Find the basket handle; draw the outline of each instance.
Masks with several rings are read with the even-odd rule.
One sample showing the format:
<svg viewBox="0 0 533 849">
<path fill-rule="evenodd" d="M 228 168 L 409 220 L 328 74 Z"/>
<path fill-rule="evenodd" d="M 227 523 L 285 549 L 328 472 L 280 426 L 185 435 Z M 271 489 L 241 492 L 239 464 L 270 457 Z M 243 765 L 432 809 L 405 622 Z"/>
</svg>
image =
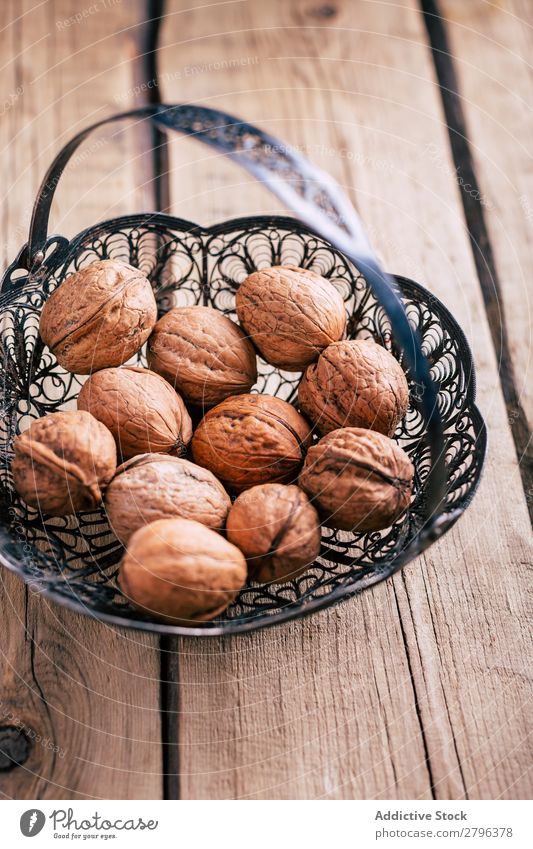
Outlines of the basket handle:
<svg viewBox="0 0 533 849">
<path fill-rule="evenodd" d="M 114 115 L 95 123 L 74 136 L 59 152 L 49 168 L 40 187 L 32 214 L 27 248 L 23 260 L 28 269 L 36 269 L 44 262 L 50 211 L 57 184 L 70 158 L 87 136 L 101 126 L 126 119 L 149 119 L 159 128 L 175 131 L 197 139 L 227 155 L 261 182 L 305 223 L 350 259 L 363 276 L 389 317 L 396 343 L 403 352 L 412 377 L 418 386 L 419 409 L 426 426 L 431 462 L 427 492 L 425 535 L 439 536 L 445 525 L 437 519 L 444 501 L 446 477 L 442 426 L 437 404 L 437 390 L 430 375 L 429 363 L 422 351 L 419 334 L 411 328 L 403 305 L 391 277 L 383 271 L 366 236 L 360 219 L 350 202 L 333 178 L 276 138 L 235 117 L 219 111 L 193 105 L 154 104 Z"/>
</svg>

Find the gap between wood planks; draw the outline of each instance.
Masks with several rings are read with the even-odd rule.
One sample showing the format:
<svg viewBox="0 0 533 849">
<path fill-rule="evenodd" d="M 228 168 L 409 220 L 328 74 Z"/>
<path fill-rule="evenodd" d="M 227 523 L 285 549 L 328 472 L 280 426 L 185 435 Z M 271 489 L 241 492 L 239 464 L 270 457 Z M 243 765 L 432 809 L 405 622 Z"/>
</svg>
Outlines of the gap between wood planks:
<svg viewBox="0 0 533 849">
<path fill-rule="evenodd" d="M 473 190 L 460 193 L 472 251 L 497 360 L 499 376 L 511 430 L 516 450 L 523 488 L 526 495 L 533 491 L 533 455 L 531 449 L 531 436 L 526 415 L 517 390 L 514 370 L 508 340 L 500 281 L 494 258 L 494 254 L 487 227 L 465 119 L 454 61 L 449 42 L 446 25 L 441 13 L 438 0 L 420 0 L 420 5 L 429 39 L 443 108 L 446 120 L 452 156 L 458 175 Z M 533 499 L 526 498 L 531 519 L 533 520 Z"/>
<path fill-rule="evenodd" d="M 450 50 L 446 27 L 437 0 L 419 0 L 421 13 L 425 23 L 447 126 L 452 157 L 458 173 L 473 189 L 473 193 L 461 192 L 461 199 L 477 273 L 499 367 L 499 375 L 519 463 L 523 487 L 526 492 L 533 487 L 533 459 L 530 452 L 530 435 L 526 417 L 517 391 L 502 305 L 501 288 L 484 214 L 464 116 L 453 58 Z M 163 795 L 165 799 L 180 799 L 179 714 L 179 677 L 178 638 L 162 636 L 160 640 L 160 702 L 162 739 Z M 157 63 L 157 50 L 161 24 L 164 19 L 164 0 L 146 0 L 145 25 L 140 28 L 138 60 L 135 67 L 139 82 L 156 81 L 145 92 L 144 103 L 161 102 Z M 152 150 L 151 168 L 153 173 L 155 209 L 166 212 L 170 210 L 169 161 L 166 135 L 156 128 L 151 128 Z M 426 762 L 435 799 L 433 780 L 426 746 Z M 533 501 L 527 504 L 533 518 Z M 417 703 L 416 689 L 413 696 Z"/>
<path fill-rule="evenodd" d="M 163 634 L 159 641 L 160 673 L 160 693 L 159 704 L 161 723 L 163 798 L 167 800 L 176 800 L 180 799 L 178 734 L 179 682 L 178 638 Z M 134 81 L 141 93 L 139 105 L 156 104 L 161 102 L 158 72 L 158 47 L 160 30 L 164 15 L 164 0 L 145 0 L 145 16 L 138 30 L 137 49 L 134 64 Z M 167 213 L 170 209 L 169 165 L 167 135 L 152 124 L 148 136 L 151 157 L 148 162 L 152 187 L 152 198 L 156 210 Z M 141 85 L 151 82 L 149 86 Z"/>
</svg>

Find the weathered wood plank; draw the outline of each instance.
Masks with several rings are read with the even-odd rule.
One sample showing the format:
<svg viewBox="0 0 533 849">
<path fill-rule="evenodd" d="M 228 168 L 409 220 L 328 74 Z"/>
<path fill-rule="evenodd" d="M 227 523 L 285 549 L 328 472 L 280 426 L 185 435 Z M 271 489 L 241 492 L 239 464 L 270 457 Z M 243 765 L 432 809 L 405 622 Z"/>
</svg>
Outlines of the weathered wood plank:
<svg viewBox="0 0 533 849">
<path fill-rule="evenodd" d="M 485 216 L 501 286 L 502 306 L 519 397 L 533 429 L 533 367 L 531 361 L 531 342 L 533 279 L 533 178 L 531 140 L 533 133 L 533 111 L 531 107 L 531 66 L 533 8 L 530 4 L 512 0 L 503 5 L 478 2 L 466 4 L 451 0 L 441 0 L 440 7 L 452 50 L 477 175 L 480 185 Z"/>
<path fill-rule="evenodd" d="M 522 330 L 528 331 L 531 312 L 529 306 L 526 286 L 512 302 L 521 304 L 519 314 L 524 326 L 509 327 L 504 314 L 505 302 L 508 298 L 509 280 L 500 273 L 487 221 L 495 207 L 483 190 L 479 180 L 469 133 L 461 86 L 457 76 L 456 65 L 446 23 L 441 16 L 438 0 L 421 0 L 443 106 L 455 168 L 454 178 L 460 188 L 460 195 L 498 366 L 498 372 L 519 464 L 522 482 L 532 522 L 533 517 L 533 448 L 531 441 L 531 424 L 528 420 L 528 398 L 523 396 L 523 380 L 527 384 L 527 373 L 523 377 L 513 350 L 530 351 L 530 342 L 517 341 L 516 333 Z M 492 42 L 493 63 L 500 68 L 498 42 Z M 499 237 L 504 221 L 499 221 L 496 230 L 500 241 L 506 241 L 510 247 L 510 234 L 506 233 L 506 240 Z M 494 97 L 485 103 L 489 110 L 498 109 L 498 98 Z M 522 206 L 527 207 L 527 194 L 522 199 Z M 526 166 L 527 153 L 520 165 Z M 491 162 L 490 176 L 494 169 Z"/>
<path fill-rule="evenodd" d="M 161 65 L 165 100 L 201 102 L 231 111 L 303 147 L 313 160 L 341 181 L 358 204 L 372 237 L 392 271 L 414 276 L 443 298 L 462 323 L 474 347 L 479 376 L 479 399 L 490 425 L 493 446 L 484 482 L 472 507 L 453 532 L 394 581 L 306 621 L 246 638 L 204 644 L 185 639 L 180 652 L 180 750 L 183 797 L 265 797 L 404 798 L 524 795 L 528 794 L 525 705 L 529 694 L 522 659 L 527 656 L 525 583 L 528 524 L 513 446 L 498 383 L 495 360 L 457 192 L 432 64 L 418 7 L 408 0 L 395 6 L 363 3 L 218 5 L 209 11 L 182 12 L 177 2 L 169 7 Z M 279 211 L 279 205 L 210 153 L 182 139 L 172 145 L 173 208 L 178 214 L 205 222 L 236 214 Z"/>
<path fill-rule="evenodd" d="M 162 789 L 159 702 L 159 660 L 157 639 L 148 636 L 112 629 L 32 596 L 19 580 L 2 569 L 0 597 L 1 616 L 4 627 L 0 659 L 3 686 L 0 707 L 0 726 L 12 725 L 34 738 L 31 752 L 24 764 L 0 775 L 0 793 L 11 798 L 160 798 Z M 5 3 L 2 34 L 2 92 L 16 94 L 0 123 L 2 183 L 3 262 L 8 263 L 26 238 L 30 209 L 40 180 L 54 153 L 77 129 L 117 108 L 114 97 L 131 103 L 133 35 L 137 11 L 128 4 L 95 4 L 96 11 L 77 23 L 70 18 L 80 12 L 80 5 L 69 0 L 49 4 L 17 3 Z M 61 184 L 53 213 L 54 227 L 68 236 L 100 218 L 137 208 L 140 202 L 136 186 L 141 176 L 135 162 L 133 138 L 124 136 L 117 143 L 103 137 L 87 143 Z"/>
</svg>

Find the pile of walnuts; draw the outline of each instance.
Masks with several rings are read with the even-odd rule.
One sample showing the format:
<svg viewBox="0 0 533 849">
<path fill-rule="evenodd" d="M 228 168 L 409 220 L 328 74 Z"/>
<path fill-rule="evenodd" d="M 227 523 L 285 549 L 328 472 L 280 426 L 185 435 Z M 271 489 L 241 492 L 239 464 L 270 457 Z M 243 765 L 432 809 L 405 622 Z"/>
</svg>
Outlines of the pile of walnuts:
<svg viewBox="0 0 533 849">
<path fill-rule="evenodd" d="M 410 505 L 413 474 L 411 460 L 391 438 L 407 409 L 409 398 L 406 376 L 393 356 L 373 341 L 344 341 L 346 318 L 342 297 L 328 280 L 306 269 L 280 266 L 254 272 L 241 284 L 235 299 L 240 326 L 216 310 L 201 306 L 173 308 L 159 319 L 151 284 L 137 268 L 103 259 L 71 275 L 49 297 L 40 319 L 40 336 L 66 371 L 88 376 L 78 396 L 78 410 L 53 413 L 36 420 L 15 439 L 12 471 L 15 489 L 26 503 L 49 515 L 61 516 L 105 506 L 110 527 L 125 547 L 118 578 L 123 594 L 144 613 L 175 624 L 196 624 L 215 618 L 231 603 L 247 580 L 263 582 L 287 581 L 307 570 L 321 551 L 321 525 L 346 530 L 375 531 L 390 526 Z M 287 371 L 302 372 L 297 408 L 277 397 L 250 392 L 257 380 L 257 353 L 270 364 Z M 147 342 L 148 369 L 124 365 Z"/>
</svg>

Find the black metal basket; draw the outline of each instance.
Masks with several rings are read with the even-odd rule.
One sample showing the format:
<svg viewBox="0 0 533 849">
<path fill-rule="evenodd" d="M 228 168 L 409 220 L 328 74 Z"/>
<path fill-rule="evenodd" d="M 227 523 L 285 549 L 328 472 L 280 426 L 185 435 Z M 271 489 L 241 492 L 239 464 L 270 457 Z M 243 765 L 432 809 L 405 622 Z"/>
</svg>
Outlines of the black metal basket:
<svg viewBox="0 0 533 849">
<path fill-rule="evenodd" d="M 400 276 L 392 280 L 381 271 L 359 229 L 360 224 L 333 182 L 275 140 L 231 117 L 196 107 L 157 106 L 114 117 L 148 117 L 159 125 L 187 133 L 235 157 L 315 227 L 311 228 L 292 218 L 274 216 L 237 219 L 207 228 L 158 213 L 128 216 L 97 224 L 70 240 L 46 236 L 51 199 L 68 158 L 92 128 L 80 134 L 59 154 L 45 178 L 34 209 L 29 241 L 4 276 L 0 295 L 3 377 L 1 393 L 0 562 L 49 598 L 110 623 L 163 633 L 209 636 L 244 632 L 290 619 L 327 606 L 385 579 L 449 528 L 467 507 L 479 481 L 486 448 L 485 426 L 476 405 L 473 362 L 463 332 L 440 301 L 416 283 Z M 191 629 L 154 622 L 130 606 L 116 588 L 116 571 L 123 549 L 110 531 L 104 511 L 54 519 L 27 507 L 13 490 L 10 468 L 12 440 L 29 419 L 74 406 L 81 379 L 64 371 L 38 337 L 39 312 L 50 293 L 71 272 L 104 257 L 138 266 L 152 282 L 161 314 L 175 305 L 205 304 L 234 317 L 234 295 L 241 281 L 252 271 L 281 263 L 311 268 L 331 280 L 343 295 L 348 315 L 348 338 L 373 338 L 402 358 L 410 381 L 411 405 L 395 436 L 415 465 L 414 499 L 408 512 L 385 532 L 349 533 L 323 528 L 321 555 L 303 576 L 285 585 L 247 585 L 221 619 Z M 260 360 L 258 389 L 294 402 L 300 375 L 285 373 Z M 144 349 L 135 360 L 146 365 Z"/>
</svg>

